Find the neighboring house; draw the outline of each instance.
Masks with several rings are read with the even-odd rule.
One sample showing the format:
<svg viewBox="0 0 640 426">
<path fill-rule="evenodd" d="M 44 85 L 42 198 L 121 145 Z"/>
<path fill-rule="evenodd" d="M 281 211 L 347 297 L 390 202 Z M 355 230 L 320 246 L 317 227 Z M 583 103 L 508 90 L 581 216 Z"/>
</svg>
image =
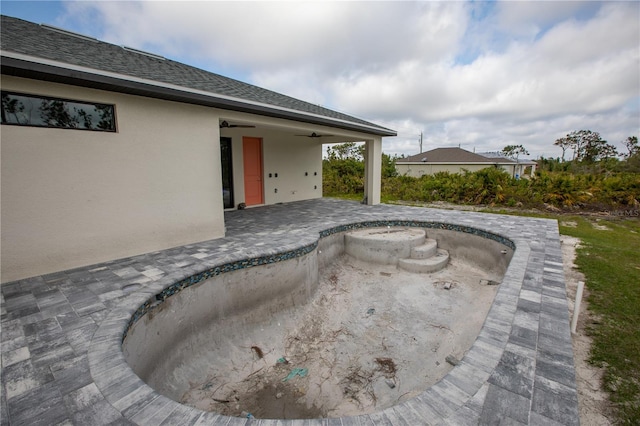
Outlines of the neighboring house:
<svg viewBox="0 0 640 426">
<path fill-rule="evenodd" d="M 432 175 L 439 172 L 458 173 L 462 173 L 465 171 L 474 172 L 489 167 L 501 168 L 516 178 L 522 176 L 525 169 L 533 164 L 534 171 L 536 163 L 522 160 L 518 162 L 509 158 L 501 157 L 491 157 L 487 155 L 473 153 L 457 147 L 446 147 L 444 148 L 438 148 L 408 157 L 396 160 L 396 169 L 398 174 L 415 177 L 419 177 L 425 175 Z"/>
<path fill-rule="evenodd" d="M 118 46 L 53 27 L 2 16 L 1 29 L 2 107 L 1 157 L 1 273 L 4 282 L 225 236 L 224 209 L 270 204 L 322 197 L 322 143 L 365 141 L 366 150 L 365 194 L 369 204 L 380 203 L 381 138 L 397 132 L 350 116 L 138 50 Z"/>
<path fill-rule="evenodd" d="M 535 174 L 537 163 L 534 161 L 526 159 L 514 159 L 507 157 L 502 152 L 485 152 L 477 154 L 492 159 L 495 161 L 500 161 L 504 160 L 512 162 L 514 164 L 501 164 L 501 167 L 514 177 L 519 178 L 531 178 Z"/>
</svg>

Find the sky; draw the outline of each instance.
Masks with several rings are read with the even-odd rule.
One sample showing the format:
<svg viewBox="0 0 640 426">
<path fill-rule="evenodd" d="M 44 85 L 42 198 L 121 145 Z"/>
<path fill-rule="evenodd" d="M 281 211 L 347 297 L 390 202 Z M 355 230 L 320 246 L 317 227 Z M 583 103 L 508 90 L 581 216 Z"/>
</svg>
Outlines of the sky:
<svg viewBox="0 0 640 426">
<path fill-rule="evenodd" d="M 593 130 L 623 153 L 627 151 L 621 141 L 640 134 L 640 1 L 520 1 L 490 2 L 474 1 L 324 1 L 318 2 L 116 1 L 1 1 L 2 14 L 65 28 L 109 42 L 146 51 L 346 113 L 398 131 L 398 137 L 383 138 L 383 152 L 394 156 L 419 154 L 421 132 L 423 151 L 454 145 L 474 152 L 499 151 L 508 145 L 523 145 L 532 158 L 561 156 L 561 150 L 552 144 L 574 130 Z"/>
</svg>

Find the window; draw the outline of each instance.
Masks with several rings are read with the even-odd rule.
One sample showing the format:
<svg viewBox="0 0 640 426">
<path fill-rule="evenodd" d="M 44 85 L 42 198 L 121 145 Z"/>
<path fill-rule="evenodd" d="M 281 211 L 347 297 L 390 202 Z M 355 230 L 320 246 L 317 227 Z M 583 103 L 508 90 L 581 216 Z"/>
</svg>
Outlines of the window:
<svg viewBox="0 0 640 426">
<path fill-rule="evenodd" d="M 11 125 L 89 130 L 111 132 L 115 132 L 115 110 L 114 105 L 104 104 L 88 103 L 49 97 L 20 94 L 2 91 L 1 96 L 2 100 L 1 119 L 2 124 Z"/>
</svg>

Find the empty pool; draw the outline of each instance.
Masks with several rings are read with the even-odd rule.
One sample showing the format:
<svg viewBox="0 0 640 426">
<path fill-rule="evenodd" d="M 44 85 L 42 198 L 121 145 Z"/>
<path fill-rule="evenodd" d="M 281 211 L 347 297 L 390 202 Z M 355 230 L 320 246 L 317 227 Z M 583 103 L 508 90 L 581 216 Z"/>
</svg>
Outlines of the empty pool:
<svg viewBox="0 0 640 426">
<path fill-rule="evenodd" d="M 129 322 L 123 342 L 124 357 L 137 375 L 161 394 L 186 405 L 231 416 L 291 419 L 347 416 L 375 412 L 416 397 L 447 374 L 473 343 L 482 326 L 513 253 L 513 243 L 497 235 L 468 228 L 437 223 L 370 222 L 324 230 L 318 242 L 289 252 L 224 264 L 170 286 L 140 307 Z"/>
</svg>

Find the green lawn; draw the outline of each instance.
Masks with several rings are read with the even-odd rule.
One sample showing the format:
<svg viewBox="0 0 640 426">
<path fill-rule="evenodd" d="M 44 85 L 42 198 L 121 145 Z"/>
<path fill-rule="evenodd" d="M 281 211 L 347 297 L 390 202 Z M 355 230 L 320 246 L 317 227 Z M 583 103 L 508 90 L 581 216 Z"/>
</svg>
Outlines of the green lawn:
<svg viewBox="0 0 640 426">
<path fill-rule="evenodd" d="M 636 219 L 598 220 L 581 217 L 561 217 L 558 222 L 575 222 L 577 227 L 560 226 L 560 233 L 582 239 L 582 247 L 578 249 L 576 263 L 580 271 L 585 274 L 587 288 L 590 290 L 589 308 L 597 319 L 586 331 L 594 338 L 590 361 L 595 364 L 606 368 L 604 380 L 605 389 L 610 392 L 611 400 L 615 407 L 621 424 L 636 425 L 640 424 L 640 220 Z M 597 229 L 594 225 L 599 226 L 606 226 L 608 230 Z"/>
</svg>

